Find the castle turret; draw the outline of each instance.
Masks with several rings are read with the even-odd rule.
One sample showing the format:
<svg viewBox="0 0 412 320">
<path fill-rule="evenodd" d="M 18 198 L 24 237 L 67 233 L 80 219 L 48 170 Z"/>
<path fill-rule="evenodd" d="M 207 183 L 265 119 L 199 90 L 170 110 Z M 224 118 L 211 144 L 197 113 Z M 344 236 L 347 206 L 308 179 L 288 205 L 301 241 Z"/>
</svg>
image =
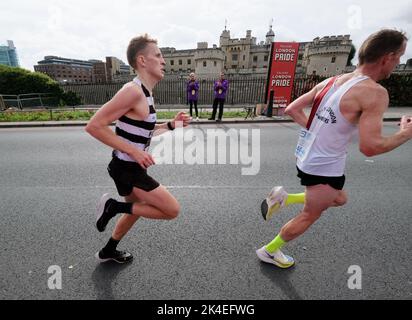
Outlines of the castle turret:
<svg viewBox="0 0 412 320">
<path fill-rule="evenodd" d="M 230 39 L 230 32 L 228 29 L 227 31 L 225 26 L 225 30 L 222 31 L 220 38 L 220 47 L 221 47 L 228 44 Z"/>
<path fill-rule="evenodd" d="M 266 44 L 272 44 L 270 43 L 274 42 L 275 34 L 272 28 L 272 25 L 270 25 L 270 28 L 266 35 Z"/>
</svg>

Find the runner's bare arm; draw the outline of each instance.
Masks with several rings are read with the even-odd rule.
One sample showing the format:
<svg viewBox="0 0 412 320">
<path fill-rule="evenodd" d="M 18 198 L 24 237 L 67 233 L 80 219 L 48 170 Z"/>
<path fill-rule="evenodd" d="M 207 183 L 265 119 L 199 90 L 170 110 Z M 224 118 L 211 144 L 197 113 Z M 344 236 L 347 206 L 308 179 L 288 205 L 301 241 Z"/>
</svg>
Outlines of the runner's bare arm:
<svg viewBox="0 0 412 320">
<path fill-rule="evenodd" d="M 90 120 L 85 129 L 88 133 L 101 142 L 114 149 L 128 154 L 132 157 L 143 167 L 147 167 L 155 163 L 149 154 L 132 146 L 121 139 L 110 129 L 110 125 L 135 106 L 141 104 L 143 100 L 143 94 L 132 87 L 124 87 L 116 93 L 114 97 L 100 108 Z"/>
<path fill-rule="evenodd" d="M 191 120 L 190 116 L 185 113 L 185 112 L 182 111 L 177 113 L 175 117 L 171 122 L 171 126 L 176 129 L 176 122 L 178 122 L 178 127 L 184 127 L 188 126 Z M 158 124 L 155 125 L 155 131 L 154 136 L 160 135 L 168 131 L 169 131 L 169 129 L 167 125 L 167 121 L 166 123 Z"/>
<path fill-rule="evenodd" d="M 408 117 L 403 117 L 400 126 L 400 130 L 393 135 L 386 137 L 382 137 L 383 119 L 383 113 L 387 110 L 389 102 L 389 97 L 385 88 L 377 87 L 376 89 L 371 91 L 365 99 L 366 102 L 361 106 L 361 114 L 359 120 L 359 148 L 362 153 L 368 157 L 388 152 L 394 149 L 412 138 L 412 122 L 408 122 Z"/>
<path fill-rule="evenodd" d="M 312 106 L 314 100 L 317 93 L 322 89 L 325 84 L 322 82 L 313 88 L 308 92 L 304 94 L 298 98 L 290 104 L 288 106 L 285 110 L 285 114 L 289 115 L 293 120 L 301 126 L 305 128 L 307 124 L 308 120 L 307 116 L 304 112 L 304 108 Z"/>
<path fill-rule="evenodd" d="M 156 124 L 154 130 L 153 136 L 156 136 L 164 133 L 170 130 L 168 129 L 167 125 L 167 122 L 165 122 L 161 124 Z"/>
</svg>

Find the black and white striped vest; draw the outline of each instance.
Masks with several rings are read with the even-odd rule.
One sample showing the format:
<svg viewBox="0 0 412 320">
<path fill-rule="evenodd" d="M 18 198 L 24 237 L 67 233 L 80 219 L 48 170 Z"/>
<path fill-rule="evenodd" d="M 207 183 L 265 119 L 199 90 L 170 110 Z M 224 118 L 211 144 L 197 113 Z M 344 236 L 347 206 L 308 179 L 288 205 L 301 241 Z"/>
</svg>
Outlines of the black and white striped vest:
<svg viewBox="0 0 412 320">
<path fill-rule="evenodd" d="M 136 120 L 128 118 L 124 115 L 117 120 L 115 131 L 117 136 L 128 143 L 141 150 L 146 151 L 150 145 L 150 144 L 157 118 L 156 115 L 156 111 L 154 107 L 154 100 L 149 91 L 148 91 L 137 77 L 132 81 L 141 87 L 146 97 L 150 112 L 147 118 L 143 120 Z M 134 162 L 136 161 L 126 153 L 114 149 L 113 155 L 119 159 L 125 161 Z"/>
</svg>

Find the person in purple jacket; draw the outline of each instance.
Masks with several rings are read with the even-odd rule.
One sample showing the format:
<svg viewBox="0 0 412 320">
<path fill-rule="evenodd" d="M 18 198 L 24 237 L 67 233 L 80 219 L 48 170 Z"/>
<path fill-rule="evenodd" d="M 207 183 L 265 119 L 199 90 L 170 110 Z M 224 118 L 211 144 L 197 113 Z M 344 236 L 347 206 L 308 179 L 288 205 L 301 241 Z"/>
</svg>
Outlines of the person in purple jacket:
<svg viewBox="0 0 412 320">
<path fill-rule="evenodd" d="M 211 118 L 208 119 L 211 120 L 215 120 L 217 108 L 218 103 L 219 105 L 219 110 L 218 119 L 215 121 L 219 122 L 222 120 L 224 103 L 225 103 L 226 94 L 228 89 L 229 84 L 228 80 L 224 79 L 225 75 L 222 71 L 219 80 L 215 81 L 214 86 L 214 90 L 215 98 L 213 104 L 213 112 Z"/>
<path fill-rule="evenodd" d="M 195 77 L 195 73 L 190 73 L 189 77 L 189 81 L 187 83 L 187 95 L 188 101 L 190 105 L 190 117 L 192 117 L 192 111 L 193 105 L 194 105 L 196 116 L 196 121 L 198 121 L 199 120 L 198 115 L 198 110 L 197 106 L 198 98 L 199 84 Z"/>
</svg>

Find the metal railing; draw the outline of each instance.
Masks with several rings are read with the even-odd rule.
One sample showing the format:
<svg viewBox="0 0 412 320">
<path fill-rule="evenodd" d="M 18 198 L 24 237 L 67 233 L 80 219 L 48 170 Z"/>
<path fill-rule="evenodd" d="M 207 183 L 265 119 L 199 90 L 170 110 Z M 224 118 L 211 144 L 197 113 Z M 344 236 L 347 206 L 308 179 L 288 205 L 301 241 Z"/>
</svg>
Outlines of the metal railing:
<svg viewBox="0 0 412 320">
<path fill-rule="evenodd" d="M 225 106 L 229 108 L 231 106 L 254 105 L 263 103 L 265 100 L 266 84 L 266 77 L 259 77 L 229 78 L 229 88 Z M 185 108 L 187 104 L 186 89 L 186 79 L 164 79 L 154 88 L 154 96 L 157 109 Z M 115 94 L 123 85 L 123 83 L 115 83 L 111 84 L 75 84 L 61 85 L 65 92 L 72 91 L 82 98 L 82 106 L 90 106 L 99 107 L 111 99 Z M 53 108 L 58 107 L 60 102 L 58 98 L 50 94 L 42 93 L 31 93 L 33 94 L 10 95 L 0 95 L 0 111 L 12 107 L 19 109 Z M 391 106 L 408 106 L 412 105 L 412 75 L 392 75 L 390 78 L 381 82 L 384 87 L 388 89 Z M 292 101 L 310 90 L 325 78 L 304 76 L 295 78 L 292 94 Z M 212 105 L 213 99 L 213 84 L 215 79 L 199 79 L 200 87 L 198 105 L 207 108 Z"/>
<path fill-rule="evenodd" d="M 26 108 L 35 109 L 49 107 L 57 107 L 59 104 L 59 99 L 55 95 L 47 93 L 31 93 L 27 94 L 13 95 L 0 94 L 0 110 L 4 110 L 10 108 L 14 108 L 22 110 Z"/>
<path fill-rule="evenodd" d="M 264 102 L 265 98 L 266 84 L 266 77 L 250 77 L 240 78 L 238 77 L 233 79 L 229 78 L 229 88 L 226 100 L 226 105 L 256 104 Z M 81 97 L 83 104 L 88 105 L 102 105 L 112 98 L 117 91 L 123 86 L 123 83 L 115 83 L 111 84 L 69 84 L 61 86 L 65 92 L 72 91 L 76 93 Z M 156 105 L 183 105 L 187 104 L 186 89 L 186 79 L 163 79 L 155 88 L 153 93 Z M 202 105 L 212 105 L 214 97 L 213 88 L 215 79 L 198 79 L 200 85 L 198 103 Z M 292 96 L 293 99 L 309 90 L 318 83 L 321 79 L 309 77 L 296 79 Z"/>
</svg>

